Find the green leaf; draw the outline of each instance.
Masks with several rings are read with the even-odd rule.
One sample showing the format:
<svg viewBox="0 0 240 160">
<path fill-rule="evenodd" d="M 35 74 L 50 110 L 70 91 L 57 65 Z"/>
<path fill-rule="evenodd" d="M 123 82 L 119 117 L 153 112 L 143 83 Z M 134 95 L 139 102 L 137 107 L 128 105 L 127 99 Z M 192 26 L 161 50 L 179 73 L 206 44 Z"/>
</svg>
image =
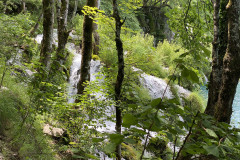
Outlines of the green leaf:
<svg viewBox="0 0 240 160">
<path fill-rule="evenodd" d="M 161 98 L 157 98 L 157 99 L 152 100 L 151 105 L 153 107 L 155 107 L 161 103 L 162 99 Z"/>
<path fill-rule="evenodd" d="M 92 140 L 94 143 L 98 143 L 103 141 L 105 139 L 103 138 L 92 138 Z"/>
<path fill-rule="evenodd" d="M 186 52 L 182 54 L 178 57 L 182 58 L 185 57 L 190 54 L 190 52 Z"/>
<path fill-rule="evenodd" d="M 212 145 L 214 146 L 203 146 L 203 147 L 207 152 L 209 154 L 213 155 L 217 157 L 219 157 L 219 150 L 218 146 Z"/>
<path fill-rule="evenodd" d="M 69 144 L 72 145 L 76 145 L 78 143 L 74 142 L 70 142 Z"/>
<path fill-rule="evenodd" d="M 189 70 L 189 75 L 190 77 L 193 81 L 194 82 L 198 83 L 199 81 L 198 75 L 193 71 L 191 70 Z"/>
<path fill-rule="evenodd" d="M 136 144 L 137 143 L 136 140 L 135 140 L 131 138 L 124 138 L 124 142 L 131 144 Z"/>
<path fill-rule="evenodd" d="M 205 129 L 206 132 L 211 136 L 215 138 L 219 138 L 218 137 L 214 131 L 210 129 Z"/>
<path fill-rule="evenodd" d="M 205 56 L 209 57 L 211 55 L 211 51 L 206 48 L 206 47 L 201 44 L 199 45 L 202 50 L 204 51 L 205 55 Z"/>
<path fill-rule="evenodd" d="M 122 123 L 123 127 L 127 127 L 128 128 L 132 125 L 136 125 L 138 122 L 137 118 L 131 114 L 125 114 L 123 118 L 123 125 Z"/>
<path fill-rule="evenodd" d="M 85 158 L 85 157 L 74 154 L 73 153 L 72 158 L 77 159 L 81 159 Z"/>
<path fill-rule="evenodd" d="M 134 109 L 135 109 L 139 106 L 136 104 L 129 104 L 128 107 Z"/>
<path fill-rule="evenodd" d="M 114 143 L 111 143 L 107 144 L 104 148 L 104 152 L 109 153 L 109 154 L 115 152 L 116 146 L 118 146 Z"/>
<path fill-rule="evenodd" d="M 187 78 L 189 75 L 189 70 L 185 68 L 185 69 L 182 70 L 181 75 L 183 77 Z"/>
<path fill-rule="evenodd" d="M 174 62 L 181 64 L 185 62 L 184 61 L 182 58 L 176 58 L 178 59 L 174 59 Z"/>
<path fill-rule="evenodd" d="M 124 136 L 119 134 L 110 134 L 110 138 L 111 142 L 116 144 L 117 145 L 123 142 L 123 140 Z"/>
<path fill-rule="evenodd" d="M 95 156 L 90 154 L 86 154 L 85 156 L 91 159 L 99 159 Z"/>
</svg>

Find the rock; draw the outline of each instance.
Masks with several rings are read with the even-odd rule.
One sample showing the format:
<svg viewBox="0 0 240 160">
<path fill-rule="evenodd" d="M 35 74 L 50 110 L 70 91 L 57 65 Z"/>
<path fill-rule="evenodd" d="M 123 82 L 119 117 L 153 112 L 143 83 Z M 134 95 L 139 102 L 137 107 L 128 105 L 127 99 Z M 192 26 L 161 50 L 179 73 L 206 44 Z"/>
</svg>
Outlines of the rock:
<svg viewBox="0 0 240 160">
<path fill-rule="evenodd" d="M 167 86 L 167 83 L 162 79 L 158 78 L 154 76 L 148 75 L 144 73 L 140 75 L 140 81 L 143 87 L 147 88 L 149 92 L 150 95 L 153 99 L 160 98 L 164 95 L 164 97 L 168 99 L 172 99 L 174 97 L 170 90 L 170 86 Z M 165 91 L 166 89 L 166 93 Z"/>
<path fill-rule="evenodd" d="M 73 35 L 73 30 L 71 33 L 70 31 L 69 37 L 73 38 L 71 39 L 75 41 L 78 40 L 79 40 L 79 36 L 78 36 L 74 34 Z"/>
<path fill-rule="evenodd" d="M 5 91 L 10 90 L 6 87 L 2 86 L 1 88 L 0 86 L 0 92 L 3 91 Z"/>
<path fill-rule="evenodd" d="M 178 85 L 175 85 L 175 86 L 178 90 L 178 92 L 181 98 L 182 97 L 186 97 L 184 98 L 188 97 L 191 93 L 190 91 Z"/>
<path fill-rule="evenodd" d="M 0 160 L 4 160 L 4 157 L 2 153 L 0 153 Z"/>
<path fill-rule="evenodd" d="M 43 128 L 43 133 L 44 133 L 50 136 L 55 137 L 63 137 L 65 132 L 64 129 L 60 128 L 56 128 L 49 125 L 50 124 L 45 124 Z"/>
</svg>

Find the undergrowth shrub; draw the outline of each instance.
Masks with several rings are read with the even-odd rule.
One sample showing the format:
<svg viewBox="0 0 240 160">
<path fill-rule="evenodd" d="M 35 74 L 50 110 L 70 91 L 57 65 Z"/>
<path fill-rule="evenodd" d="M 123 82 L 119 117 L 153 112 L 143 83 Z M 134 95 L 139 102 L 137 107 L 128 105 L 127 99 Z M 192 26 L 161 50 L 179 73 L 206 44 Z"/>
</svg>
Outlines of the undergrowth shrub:
<svg viewBox="0 0 240 160">
<path fill-rule="evenodd" d="M 45 136 L 42 131 L 42 127 L 39 121 L 36 117 L 36 111 L 30 97 L 28 93 L 27 85 L 23 82 L 19 83 L 17 79 L 14 75 L 11 75 L 11 69 L 6 74 L 3 85 L 8 89 L 0 89 L 0 134 L 6 135 L 8 139 L 11 139 L 11 142 L 6 142 L 11 149 L 17 152 L 19 157 L 22 159 L 53 159 L 53 151 L 50 146 Z"/>
<path fill-rule="evenodd" d="M 203 99 L 199 93 L 197 92 L 190 92 L 192 93 L 188 96 L 186 100 L 187 100 L 187 105 L 191 107 L 192 109 L 197 111 L 204 112 L 205 108 L 204 105 L 205 107 Z"/>
<path fill-rule="evenodd" d="M 6 129 L 10 129 L 15 124 L 12 122 L 16 122 L 19 121 L 20 117 L 20 116 L 17 109 L 18 108 L 23 105 L 21 101 L 12 93 L 8 90 L 0 89 L 0 134 L 4 134 L 4 132 Z"/>
<path fill-rule="evenodd" d="M 114 26 L 112 21 L 104 20 L 105 19 L 100 19 L 99 22 L 100 26 L 99 24 L 98 33 L 101 38 L 100 42 L 101 40 L 100 47 L 99 56 L 106 66 L 109 67 L 113 65 L 117 65 L 117 54 L 116 47 L 114 39 L 115 38 L 115 34 L 113 28 Z"/>
<path fill-rule="evenodd" d="M 161 78 L 166 77 L 167 74 L 163 68 L 163 64 L 161 58 L 162 57 L 157 57 L 157 55 L 156 48 L 153 47 L 153 43 L 154 37 L 149 35 L 145 35 L 138 33 L 134 35 L 128 34 L 123 35 L 123 40 L 124 48 L 126 51 L 126 56 L 125 54 L 126 60 L 126 64 L 132 66 L 134 66 L 142 70 L 147 73 Z"/>
<path fill-rule="evenodd" d="M 81 40 L 83 28 L 83 22 L 84 16 L 78 14 L 73 18 L 72 22 L 73 24 L 73 28 L 75 31 L 76 35 L 80 37 Z"/>
</svg>

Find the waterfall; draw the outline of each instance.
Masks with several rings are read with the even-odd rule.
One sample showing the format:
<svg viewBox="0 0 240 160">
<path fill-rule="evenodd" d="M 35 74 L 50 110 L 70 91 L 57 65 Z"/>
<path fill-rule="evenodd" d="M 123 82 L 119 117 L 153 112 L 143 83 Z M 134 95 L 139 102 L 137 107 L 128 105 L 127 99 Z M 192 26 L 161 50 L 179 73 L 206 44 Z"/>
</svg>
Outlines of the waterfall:
<svg viewBox="0 0 240 160">
<path fill-rule="evenodd" d="M 80 76 L 78 72 L 80 68 L 81 64 L 82 57 L 80 52 L 79 52 L 75 49 L 75 45 L 73 44 L 69 45 L 68 44 L 66 48 L 70 51 L 70 52 L 74 54 L 74 56 L 70 70 L 69 87 L 68 89 L 69 95 L 68 103 L 74 103 L 75 99 L 74 97 L 77 93 L 77 84 L 80 78 Z"/>
<path fill-rule="evenodd" d="M 208 79 L 204 73 L 203 82 L 205 84 L 209 83 L 208 82 Z"/>
<path fill-rule="evenodd" d="M 147 89 L 152 99 L 155 99 L 163 96 L 164 91 L 166 90 L 164 97 L 169 99 L 174 98 L 174 96 L 171 91 L 170 86 L 167 87 L 167 83 L 162 79 L 149 75 L 143 72 L 139 69 L 133 67 L 133 70 L 142 72 L 139 77 L 139 78 L 141 85 Z M 67 43 L 66 47 L 68 51 L 72 53 L 74 55 L 72 63 L 70 70 L 70 74 L 68 92 L 69 97 L 68 102 L 69 103 L 74 103 L 75 99 L 74 97 L 77 93 L 77 85 L 79 81 L 80 77 L 79 71 L 80 71 L 82 57 L 81 52 L 77 50 L 75 45 L 72 43 Z M 91 60 L 90 71 L 90 82 L 96 81 L 100 82 L 104 82 L 104 77 L 100 72 L 102 66 L 100 61 L 98 59 L 97 61 Z M 106 117 L 102 117 L 101 121 L 102 120 L 104 120 L 104 125 L 99 123 L 95 129 L 99 132 L 115 133 L 115 122 L 106 119 Z M 179 95 L 182 96 L 187 97 L 190 93 L 191 92 L 187 90 L 180 86 L 176 85 L 175 86 L 178 90 Z M 115 114 L 115 107 L 113 106 L 105 106 L 104 111 L 106 116 L 110 116 L 114 114 Z M 94 93 L 95 98 L 102 100 L 106 99 L 107 100 L 103 93 Z M 38 35 L 35 39 L 37 43 L 39 43 L 40 44 L 42 39 L 42 35 Z M 102 158 L 111 160 L 111 158 L 107 157 L 104 153 L 100 153 L 100 157 Z M 54 34 L 55 38 L 54 39 L 54 44 L 56 44 L 57 38 L 56 40 L 57 36 L 58 35 Z M 103 79 L 97 79 L 98 74 L 103 77 Z M 153 137 L 157 134 L 155 132 L 151 132 L 151 133 Z M 99 121 L 99 120 L 94 119 L 94 121 L 100 122 Z M 91 128 L 91 126 L 88 127 Z"/>
</svg>

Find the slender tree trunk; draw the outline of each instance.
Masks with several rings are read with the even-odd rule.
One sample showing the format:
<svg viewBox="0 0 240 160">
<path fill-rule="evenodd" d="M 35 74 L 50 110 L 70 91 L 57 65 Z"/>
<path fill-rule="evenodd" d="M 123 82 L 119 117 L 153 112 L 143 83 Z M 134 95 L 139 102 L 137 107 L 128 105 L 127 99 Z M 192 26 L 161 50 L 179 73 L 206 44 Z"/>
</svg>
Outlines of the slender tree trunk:
<svg viewBox="0 0 240 160">
<path fill-rule="evenodd" d="M 204 113 L 214 116 L 215 111 L 215 107 L 218 100 L 218 97 L 221 86 L 222 78 L 223 62 L 223 58 L 226 52 L 227 46 L 227 41 L 228 31 L 226 6 L 228 2 L 228 0 L 216 0 L 214 3 L 214 39 L 212 45 L 213 45 L 212 54 L 212 71 L 210 77 L 208 101 L 207 107 Z"/>
<path fill-rule="evenodd" d="M 30 30 L 29 34 L 30 36 L 34 36 L 35 33 L 39 26 L 39 24 L 43 16 L 43 13 L 41 13 L 36 23 L 32 29 Z"/>
<path fill-rule="evenodd" d="M 216 107 L 215 116 L 218 121 L 223 122 L 230 123 L 232 111 L 232 105 L 236 91 L 237 86 L 239 81 L 240 73 L 240 67 L 239 63 L 240 59 L 240 45 L 239 24 L 239 13 L 240 15 L 239 8 L 239 0 L 229 0 L 228 5 L 227 3 L 228 25 L 228 42 L 226 55 L 224 56 L 223 63 L 222 85 L 219 93 L 218 100 Z"/>
<path fill-rule="evenodd" d="M 118 71 L 117 80 L 115 86 L 115 100 L 117 101 L 116 112 L 116 130 L 118 134 L 121 134 L 122 118 L 122 111 L 119 105 L 120 98 L 121 94 L 122 85 L 124 78 L 124 59 L 123 48 L 123 44 L 120 36 L 121 34 L 121 28 L 123 24 L 121 21 L 121 20 L 117 6 L 117 0 L 113 0 L 113 16 L 115 20 L 115 39 L 118 56 Z M 121 144 L 118 144 L 116 148 L 116 154 L 117 160 L 121 160 Z"/>
<path fill-rule="evenodd" d="M 43 39 L 41 44 L 40 61 L 41 65 L 45 67 L 49 68 L 50 64 L 51 52 L 52 52 L 53 34 L 54 14 L 54 0 L 44 0 L 42 1 L 43 5 Z"/>
<path fill-rule="evenodd" d="M 84 89 L 85 87 L 84 83 L 85 83 L 88 81 L 90 81 L 90 66 L 92 51 L 92 42 L 93 24 L 93 20 L 89 15 L 85 15 L 84 18 L 83 27 L 83 31 L 82 50 L 82 58 L 80 72 L 80 80 L 77 87 L 78 89 L 78 93 L 79 95 L 83 94 Z M 95 0 L 87 0 L 87 6 L 92 7 L 94 7 L 95 3 Z M 79 102 L 78 98 L 77 100 L 76 98 L 76 102 Z"/>
<path fill-rule="evenodd" d="M 72 19 L 76 16 L 76 14 L 78 6 L 78 0 L 75 0 L 74 3 L 74 8 L 72 16 L 71 20 Z"/>
<path fill-rule="evenodd" d="M 53 63 L 52 66 L 51 70 L 54 71 L 58 70 L 65 61 L 67 56 L 65 53 L 65 47 L 67 43 L 67 38 L 68 40 L 69 33 L 67 30 L 67 20 L 68 14 L 69 0 L 58 0 L 57 5 L 57 14 L 58 32 L 58 46 L 56 54 L 56 58 Z"/>
<path fill-rule="evenodd" d="M 93 52 L 94 55 L 98 55 L 99 53 L 100 38 L 100 37 L 97 31 L 98 29 L 98 24 L 96 23 L 94 23 L 93 34 L 94 39 Z M 95 3 L 95 8 L 96 6 L 99 10 L 100 4 L 100 0 L 96 0 Z"/>
<path fill-rule="evenodd" d="M 22 0 L 22 13 L 25 13 L 26 11 L 26 4 L 25 0 Z"/>
</svg>

